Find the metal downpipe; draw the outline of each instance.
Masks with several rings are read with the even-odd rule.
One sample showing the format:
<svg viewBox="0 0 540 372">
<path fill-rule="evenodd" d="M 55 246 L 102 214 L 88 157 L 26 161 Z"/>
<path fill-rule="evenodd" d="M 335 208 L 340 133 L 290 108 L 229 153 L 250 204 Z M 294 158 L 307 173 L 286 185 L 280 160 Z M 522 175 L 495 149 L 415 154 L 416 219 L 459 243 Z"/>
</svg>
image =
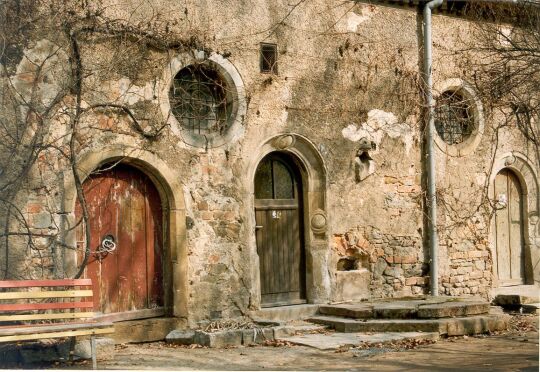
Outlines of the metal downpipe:
<svg viewBox="0 0 540 372">
<path fill-rule="evenodd" d="M 443 4 L 443 0 L 433 0 L 425 4 L 423 14 L 423 22 L 424 26 L 423 30 L 424 42 L 424 66 L 426 97 L 426 101 L 428 105 L 426 134 L 427 166 L 427 181 L 428 185 L 427 195 L 428 217 L 428 228 L 431 264 L 430 265 L 430 292 L 432 296 L 438 296 L 439 292 L 438 285 L 438 251 L 437 220 L 436 187 L 435 162 L 435 157 L 433 145 L 434 139 L 434 107 L 432 87 L 432 32 L 431 19 L 433 9 Z"/>
</svg>

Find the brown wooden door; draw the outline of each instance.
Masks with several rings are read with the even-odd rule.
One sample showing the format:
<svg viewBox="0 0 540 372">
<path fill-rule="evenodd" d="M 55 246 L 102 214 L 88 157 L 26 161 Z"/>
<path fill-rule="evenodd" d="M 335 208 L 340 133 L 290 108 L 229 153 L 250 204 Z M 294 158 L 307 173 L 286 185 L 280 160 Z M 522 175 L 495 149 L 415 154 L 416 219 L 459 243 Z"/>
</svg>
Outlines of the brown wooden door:
<svg viewBox="0 0 540 372">
<path fill-rule="evenodd" d="M 106 313 L 112 313 L 161 307 L 163 303 L 162 254 L 162 214 L 160 198 L 158 192 L 150 179 L 137 169 L 121 164 L 110 168 L 105 167 L 88 178 L 83 184 L 83 188 L 89 211 L 91 234 L 90 248 L 92 252 L 86 270 L 86 277 L 92 279 L 97 293 L 95 300 L 96 310 Z M 102 241 L 107 235 L 112 236 L 117 247 L 110 252 L 99 252 Z M 77 234 L 79 242 L 84 242 L 84 227 L 82 223 L 78 228 Z M 76 205 L 76 217 L 81 219 L 81 207 Z"/>
<path fill-rule="evenodd" d="M 495 200 L 498 201 L 495 215 L 497 268 L 498 278 L 501 285 L 518 285 L 524 283 L 523 230 L 523 200 L 520 183 L 515 174 L 508 170 L 502 170 L 497 175 L 495 181 Z"/>
<path fill-rule="evenodd" d="M 302 213 L 301 180 L 300 174 L 291 159 L 279 154 L 272 154 L 263 159 L 258 167 L 255 178 L 255 206 L 257 251 L 259 256 L 261 285 L 261 300 L 262 306 L 275 306 L 301 303 L 305 303 L 305 263 L 302 230 Z"/>
</svg>

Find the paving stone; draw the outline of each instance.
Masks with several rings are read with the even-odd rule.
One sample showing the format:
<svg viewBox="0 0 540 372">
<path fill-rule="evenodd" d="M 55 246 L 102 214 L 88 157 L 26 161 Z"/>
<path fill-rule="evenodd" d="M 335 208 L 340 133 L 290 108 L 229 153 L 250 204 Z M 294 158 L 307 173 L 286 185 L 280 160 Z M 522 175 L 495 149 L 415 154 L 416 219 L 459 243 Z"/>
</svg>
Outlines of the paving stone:
<svg viewBox="0 0 540 372">
<path fill-rule="evenodd" d="M 231 346 L 238 346 L 242 345 L 243 334 L 243 330 L 232 330 L 209 333 L 207 332 L 197 330 L 195 333 L 195 343 L 206 346 L 214 348 L 221 348 Z"/>
<path fill-rule="evenodd" d="M 425 305 L 420 305 L 417 314 L 418 318 L 444 318 L 465 316 L 472 315 L 485 314 L 489 312 L 490 304 L 486 302 L 446 302 L 442 303 Z"/>
<path fill-rule="evenodd" d="M 253 329 L 248 329 L 242 330 L 242 345 L 251 345 L 264 343 L 266 341 L 270 341 L 274 340 L 274 330 L 271 328 L 257 328 Z"/>
<path fill-rule="evenodd" d="M 437 340 L 440 335 L 436 332 L 388 332 L 384 333 L 342 333 L 320 334 L 310 334 L 279 338 L 282 340 L 296 344 L 311 347 L 322 350 L 329 350 L 338 349 L 345 346 L 357 346 L 362 343 L 380 343 L 393 342 L 407 340 Z"/>
<path fill-rule="evenodd" d="M 299 334 L 322 331 L 326 329 L 325 326 L 309 324 L 310 325 L 288 325 L 275 327 L 273 328 L 274 332 L 274 338 L 293 336 Z"/>
<path fill-rule="evenodd" d="M 96 352 L 97 360 L 114 360 L 115 344 L 114 339 L 106 337 L 100 337 L 96 339 Z M 73 353 L 74 359 L 91 359 L 91 343 L 90 339 L 80 339 L 76 342 Z"/>
<path fill-rule="evenodd" d="M 167 334 L 167 335 L 165 339 L 167 343 L 177 344 L 182 345 L 187 345 L 194 344 L 195 342 L 195 331 L 191 330 L 174 330 Z"/>
</svg>

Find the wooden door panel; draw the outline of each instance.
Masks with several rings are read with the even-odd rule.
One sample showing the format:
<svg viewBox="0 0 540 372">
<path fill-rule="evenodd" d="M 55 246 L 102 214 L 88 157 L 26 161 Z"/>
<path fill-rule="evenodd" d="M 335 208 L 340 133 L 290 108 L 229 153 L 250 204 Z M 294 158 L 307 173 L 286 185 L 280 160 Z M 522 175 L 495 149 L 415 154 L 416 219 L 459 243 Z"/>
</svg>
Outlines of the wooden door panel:
<svg viewBox="0 0 540 372">
<path fill-rule="evenodd" d="M 273 306 L 305 302 L 305 270 L 301 230 L 301 180 L 297 172 L 292 169 L 280 156 L 272 155 L 262 161 L 257 170 L 255 178 L 255 217 L 257 226 L 256 233 L 257 250 L 259 256 L 261 283 L 261 299 L 263 306 Z"/>
<path fill-rule="evenodd" d="M 523 259 L 522 255 L 523 250 L 522 217 L 523 213 L 522 208 L 522 204 L 521 189 L 517 178 L 514 174 L 510 173 L 508 175 L 508 187 L 509 193 L 508 202 L 509 224 L 510 267 L 510 275 L 513 280 L 523 281 Z"/>
<path fill-rule="evenodd" d="M 495 214 L 496 256 L 497 271 L 499 280 L 502 285 L 515 285 L 524 283 L 523 230 L 523 203 L 520 184 L 515 174 L 507 170 L 503 170 L 496 175 L 495 182 L 495 199 L 498 200 L 503 194 L 506 198 L 506 206 L 498 209 Z"/>
<path fill-rule="evenodd" d="M 263 226 L 256 233 L 261 272 L 261 290 L 263 294 L 291 293 L 294 298 L 299 297 L 294 292 L 300 292 L 302 288 L 300 284 L 302 273 L 302 269 L 300 264 L 301 260 L 300 232 L 298 220 L 298 210 L 286 209 L 277 209 L 272 209 L 256 210 L 256 222 L 258 226 Z M 280 218 L 274 218 L 272 213 L 281 213 Z"/>
<path fill-rule="evenodd" d="M 109 170 L 101 171 L 84 182 L 83 187 L 90 215 L 91 237 L 90 245 L 92 253 L 86 271 L 86 276 L 99 284 L 96 288 L 97 295 L 96 310 L 106 313 L 112 313 L 158 307 L 163 305 L 162 262 L 162 214 L 159 194 L 147 176 L 135 169 L 127 166 L 119 165 Z M 116 250 L 106 254 L 96 253 L 105 235 L 113 235 L 116 245 Z M 76 207 L 76 215 L 81 216 L 80 206 Z"/>
<path fill-rule="evenodd" d="M 497 257 L 497 268 L 499 280 L 503 280 L 510 279 L 510 267 L 509 263 L 510 259 L 509 250 L 509 236 L 508 213 L 508 208 L 503 208 L 496 211 L 496 235 Z M 495 183 L 495 191 L 496 199 L 503 195 L 508 199 L 508 191 L 506 174 L 500 173 L 496 176 Z"/>
<path fill-rule="evenodd" d="M 163 223 L 163 219 L 160 196 L 155 192 L 147 192 L 146 204 L 146 216 L 145 214 L 147 228 L 146 232 L 147 252 L 147 286 L 149 295 L 148 297 L 150 302 L 148 305 L 149 308 L 155 308 L 162 305 L 162 287 L 163 279 L 162 262 L 163 242 L 163 231 L 161 227 Z"/>
</svg>

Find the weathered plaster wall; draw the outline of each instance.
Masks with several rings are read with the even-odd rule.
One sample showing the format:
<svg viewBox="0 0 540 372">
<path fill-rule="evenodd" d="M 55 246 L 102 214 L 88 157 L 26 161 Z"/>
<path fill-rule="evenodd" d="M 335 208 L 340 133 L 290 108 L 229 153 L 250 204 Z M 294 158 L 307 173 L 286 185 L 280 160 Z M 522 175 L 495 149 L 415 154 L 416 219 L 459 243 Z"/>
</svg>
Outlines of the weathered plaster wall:
<svg viewBox="0 0 540 372">
<path fill-rule="evenodd" d="M 253 214 L 252 179 L 246 176 L 254 173 L 254 160 L 267 140 L 287 132 L 302 136 L 311 142 L 322 160 L 320 172 L 324 174 L 323 197 L 319 203 L 327 218 L 326 230 L 312 241 L 315 266 L 308 267 L 313 286 L 307 300 L 314 302 L 423 294 L 427 289 L 430 262 L 424 243 L 421 140 L 422 126 L 419 66 L 419 20 L 413 11 L 363 5 L 340 4 L 321 0 L 303 3 L 291 12 L 285 1 L 206 2 L 196 1 L 180 2 L 124 3 L 108 8 L 109 15 L 136 21 L 162 12 L 161 20 L 169 20 L 173 32 L 197 35 L 209 50 L 225 54 L 241 77 L 245 88 L 247 111 L 241 121 L 243 135 L 217 148 L 196 148 L 185 143 L 176 128 L 165 127 L 161 135 L 149 140 L 136 131 L 127 116 L 94 109 L 84 117 L 77 139 L 80 158 L 118 146 L 129 157 L 137 158 L 141 150 L 159 159 L 181 185 L 170 192 L 183 203 L 182 217 L 174 223 L 180 237 L 168 252 L 179 265 L 170 270 L 175 314 L 194 320 L 237 316 L 260 306 Z M 534 154 L 513 127 L 499 131 L 499 142 L 494 144 L 492 126 L 498 119 L 486 113 L 485 131 L 477 148 L 467 156 L 453 157 L 437 149 L 438 186 L 441 196 L 440 218 L 441 280 L 444 295 L 486 295 L 493 282 L 489 211 L 482 203 L 482 193 L 488 188 L 492 162 L 500 154 L 520 150 L 535 164 Z M 82 94 L 86 107 L 106 99 L 129 105 L 149 133 L 167 122 L 160 108 L 159 88 L 170 62 L 179 53 L 132 49 L 121 50 L 122 61 L 111 42 L 94 40 L 83 45 L 83 61 L 91 72 Z M 11 237 L 9 251 L 13 256 L 7 276 L 42 275 L 39 267 L 64 276 L 65 248 L 58 241 L 71 244 L 64 222 L 72 217 L 72 210 L 63 204 L 65 179 L 71 177 L 67 162 L 53 148 L 42 153 L 29 181 L 21 190 L 17 199 L 32 232 L 44 235 L 59 234 L 60 240 L 40 235 L 23 255 L 17 246 L 25 247 L 23 238 Z M 472 78 L 463 66 L 467 56 L 454 52 L 468 35 L 468 23 L 453 18 L 434 16 L 434 81 L 442 82 L 450 78 Z M 279 76 L 259 73 L 259 42 L 278 43 Z M 359 181 L 357 174 L 357 150 L 364 136 L 374 143 L 368 175 Z M 67 119 L 60 109 L 50 128 L 48 139 L 64 150 L 67 146 Z M 347 256 L 358 260 L 357 276 L 337 270 L 339 259 Z M 43 35 L 25 48 L 27 59 L 41 55 L 48 36 Z M 531 224 L 531 251 L 540 251 L 538 225 Z M 19 65 L 18 82 L 31 72 L 24 59 Z M 358 280 L 359 291 L 344 290 L 344 280 Z M 67 72 L 70 66 L 59 57 L 50 63 Z M 52 89 L 43 82 L 44 92 Z"/>
</svg>

